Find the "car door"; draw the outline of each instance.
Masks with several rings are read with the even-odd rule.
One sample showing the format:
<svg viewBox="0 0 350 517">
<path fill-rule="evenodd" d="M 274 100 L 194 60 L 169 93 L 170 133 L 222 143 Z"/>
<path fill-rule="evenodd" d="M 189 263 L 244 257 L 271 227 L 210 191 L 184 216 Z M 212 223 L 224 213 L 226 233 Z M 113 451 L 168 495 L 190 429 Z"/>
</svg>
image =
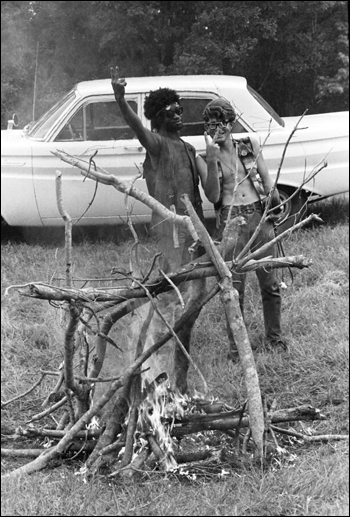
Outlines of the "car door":
<svg viewBox="0 0 350 517">
<path fill-rule="evenodd" d="M 39 211 L 43 224 L 48 226 L 63 224 L 57 207 L 55 181 L 57 169 L 62 172 L 62 181 L 63 203 L 65 209 L 75 222 L 79 220 L 79 224 L 89 225 L 102 224 L 119 224 L 126 219 L 125 195 L 110 186 L 103 185 L 83 176 L 79 169 L 61 161 L 53 155 L 51 151 L 62 150 L 73 156 L 80 157 L 90 163 L 91 168 L 97 166 L 118 177 L 121 181 L 128 182 L 135 178 L 144 161 L 145 151 L 131 129 L 126 125 L 113 96 L 91 96 L 76 105 L 57 130 L 45 147 L 45 152 L 37 157 L 35 153 L 35 141 L 33 145 L 33 168 L 35 193 Z M 130 198 L 128 200 L 129 210 L 136 220 L 142 222 L 149 217 L 150 210 L 142 204 Z M 140 115 L 140 97 L 136 94 L 127 96 L 127 100 L 134 111 Z M 139 180 L 136 186 L 146 191 L 144 180 Z"/>
</svg>

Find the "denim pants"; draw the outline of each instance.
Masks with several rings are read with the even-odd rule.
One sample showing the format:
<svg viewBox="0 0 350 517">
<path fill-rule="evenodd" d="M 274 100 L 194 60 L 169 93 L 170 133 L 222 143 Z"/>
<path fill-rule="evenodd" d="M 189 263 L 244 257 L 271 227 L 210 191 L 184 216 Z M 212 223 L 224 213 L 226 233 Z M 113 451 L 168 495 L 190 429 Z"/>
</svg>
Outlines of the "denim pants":
<svg viewBox="0 0 350 517">
<path fill-rule="evenodd" d="M 256 274 L 258 278 L 262 298 L 265 332 L 266 340 L 273 341 L 281 338 L 281 297 L 279 285 L 277 278 L 276 269 L 269 269 L 268 267 L 256 269 Z M 234 258 L 239 254 L 253 234 L 261 219 L 262 214 L 261 207 L 257 208 L 257 203 L 250 205 L 251 209 L 246 209 L 245 205 L 238 207 L 233 207 L 231 214 L 231 219 L 238 216 L 243 216 L 247 224 L 240 227 L 238 240 L 233 255 Z M 250 247 L 250 251 L 254 251 L 274 238 L 274 231 L 272 222 L 266 221 L 262 226 L 257 236 Z M 238 290 L 241 311 L 244 319 L 244 295 L 246 278 L 246 274 L 233 272 L 232 275 L 233 286 Z M 255 258 L 258 259 L 268 256 L 277 257 L 277 245 L 271 245 L 266 251 Z M 228 215 L 229 207 L 222 207 L 220 217 L 220 230 L 223 231 Z M 231 348 L 235 348 L 234 340 L 230 330 L 228 329 L 230 344 Z M 233 258 L 232 257 L 225 257 L 227 261 Z"/>
</svg>

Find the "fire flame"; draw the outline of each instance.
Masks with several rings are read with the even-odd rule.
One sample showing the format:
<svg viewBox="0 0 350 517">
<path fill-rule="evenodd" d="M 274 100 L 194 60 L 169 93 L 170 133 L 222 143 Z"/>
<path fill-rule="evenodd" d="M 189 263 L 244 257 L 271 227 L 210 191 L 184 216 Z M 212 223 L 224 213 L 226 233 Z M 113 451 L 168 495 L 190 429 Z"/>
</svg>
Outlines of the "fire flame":
<svg viewBox="0 0 350 517">
<path fill-rule="evenodd" d="M 177 469 L 177 464 L 174 455 L 174 444 L 171 433 L 173 427 L 176 419 L 180 419 L 184 415 L 188 402 L 188 397 L 183 395 L 179 392 L 171 389 L 169 384 L 163 383 L 148 391 L 139 408 L 138 427 L 143 435 L 154 438 L 156 443 L 159 447 L 162 455 L 161 461 L 163 465 L 164 470 L 168 471 Z"/>
</svg>

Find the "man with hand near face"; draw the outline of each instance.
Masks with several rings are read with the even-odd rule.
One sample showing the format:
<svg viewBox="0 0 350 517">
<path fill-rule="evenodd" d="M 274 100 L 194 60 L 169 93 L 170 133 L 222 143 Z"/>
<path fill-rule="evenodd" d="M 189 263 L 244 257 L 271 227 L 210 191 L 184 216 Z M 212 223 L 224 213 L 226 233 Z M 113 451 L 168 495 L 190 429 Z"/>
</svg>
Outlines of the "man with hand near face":
<svg viewBox="0 0 350 517">
<path fill-rule="evenodd" d="M 218 98 L 208 103 L 203 113 L 206 143 L 207 175 L 205 187 L 205 193 L 209 200 L 214 203 L 217 214 L 219 237 L 221 236 L 231 209 L 231 218 L 242 216 L 247 223 L 240 227 L 237 245 L 234 251 L 235 258 L 244 248 L 260 222 L 263 211 L 261 200 L 261 194 L 268 196 L 274 185 L 269 173 L 258 143 L 254 138 L 248 138 L 241 140 L 233 140 L 231 133 L 236 117 L 235 111 L 226 99 Z M 268 350 L 287 349 L 286 341 L 282 338 L 281 323 L 281 300 L 280 289 L 275 269 L 267 270 L 259 267 L 256 271 L 262 296 L 265 331 L 264 348 Z M 270 241 L 275 237 L 273 219 L 278 218 L 280 211 L 280 201 L 277 189 L 274 189 L 271 201 L 271 207 L 276 207 L 276 214 L 268 217 L 250 247 L 252 252 Z M 244 294 L 246 275 L 233 273 L 232 278 L 234 287 L 238 290 L 241 310 L 243 316 Z M 235 342 L 228 325 L 230 348 L 229 358 L 235 359 L 237 353 Z M 277 245 L 271 245 L 267 252 L 258 257 L 277 256 Z"/>
</svg>

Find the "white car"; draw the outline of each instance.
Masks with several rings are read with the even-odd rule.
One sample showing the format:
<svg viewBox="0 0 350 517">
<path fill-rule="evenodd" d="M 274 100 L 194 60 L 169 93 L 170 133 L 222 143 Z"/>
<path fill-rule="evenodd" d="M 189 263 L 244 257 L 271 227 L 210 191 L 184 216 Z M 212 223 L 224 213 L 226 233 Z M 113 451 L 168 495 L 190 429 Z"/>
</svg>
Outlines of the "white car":
<svg viewBox="0 0 350 517">
<path fill-rule="evenodd" d="M 79 225 L 121 224 L 126 222 L 125 196 L 110 186 L 106 186 L 84 178 L 78 169 L 63 162 L 53 155 L 51 151 L 62 150 L 74 156 L 93 157 L 91 168 L 95 164 L 125 181 L 134 179 L 145 158 L 145 150 L 123 119 L 115 101 L 110 79 L 81 82 L 35 123 L 22 130 L 8 128 L 2 131 L 1 182 L 1 203 L 2 217 L 9 226 L 60 226 L 64 224 L 57 207 L 55 188 L 56 169 L 62 171 L 64 208 Z M 279 167 L 286 142 L 300 117 L 280 117 L 247 83 L 244 77 L 212 75 L 127 78 L 126 98 L 146 127 L 151 127 L 143 112 L 144 100 L 149 91 L 164 87 L 170 87 L 179 93 L 184 111 L 182 137 L 193 145 L 200 154 L 205 152 L 202 115 L 205 105 L 216 96 L 223 96 L 231 102 L 239 116 L 233 130 L 237 138 L 256 134 L 264 145 L 263 152 L 270 173 L 274 179 Z M 283 200 L 301 185 L 309 173 L 325 158 L 327 165 L 315 178 L 304 185 L 300 195 L 295 196 L 285 207 L 282 219 L 297 213 L 307 198 L 312 201 L 349 191 L 348 160 L 349 112 L 304 116 L 287 147 L 278 183 L 278 187 Z M 144 223 L 150 221 L 150 210 L 140 202 L 130 199 L 129 203 L 134 221 Z M 213 218 L 213 207 L 202 192 L 204 215 Z M 147 192 L 145 180 L 138 179 L 135 186 Z"/>
</svg>

